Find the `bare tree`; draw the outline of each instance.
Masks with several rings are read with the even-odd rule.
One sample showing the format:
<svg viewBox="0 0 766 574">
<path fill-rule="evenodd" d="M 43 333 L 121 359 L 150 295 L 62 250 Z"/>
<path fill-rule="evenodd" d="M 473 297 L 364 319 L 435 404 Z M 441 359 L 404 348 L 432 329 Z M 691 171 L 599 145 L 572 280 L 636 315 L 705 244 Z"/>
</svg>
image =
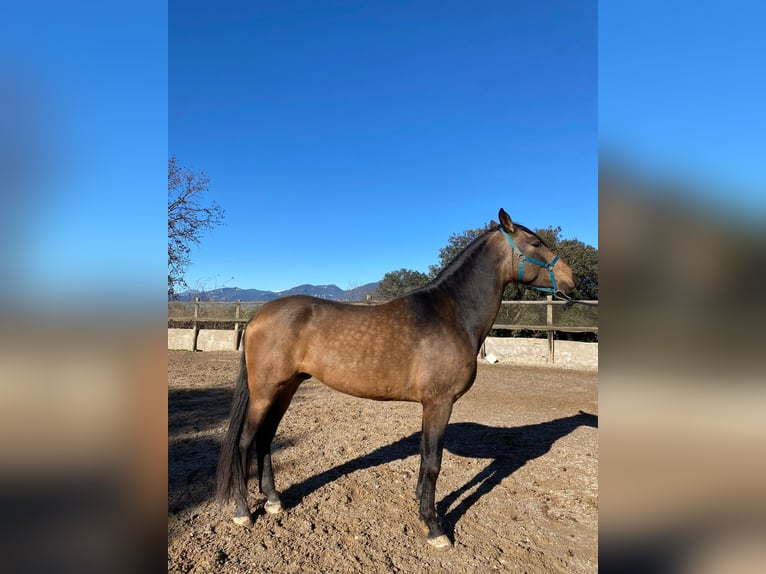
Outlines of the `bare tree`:
<svg viewBox="0 0 766 574">
<path fill-rule="evenodd" d="M 212 230 L 215 226 L 223 224 L 224 210 L 213 201 L 208 206 L 202 203 L 204 193 L 208 190 L 209 179 L 204 172 L 179 166 L 175 155 L 168 160 L 168 299 L 174 299 L 178 288 L 188 287 L 183 275 L 190 262 L 190 244 L 199 244 L 205 230 Z"/>
</svg>

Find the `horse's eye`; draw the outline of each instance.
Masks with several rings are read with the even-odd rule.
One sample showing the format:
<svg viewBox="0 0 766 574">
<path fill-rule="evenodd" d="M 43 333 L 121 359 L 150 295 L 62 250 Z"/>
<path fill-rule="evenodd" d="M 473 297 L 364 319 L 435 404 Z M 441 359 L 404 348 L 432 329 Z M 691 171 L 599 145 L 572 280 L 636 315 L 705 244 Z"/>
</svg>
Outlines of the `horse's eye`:
<svg viewBox="0 0 766 574">
<path fill-rule="evenodd" d="M 540 241 L 536 241 L 531 245 L 534 247 L 541 247 L 542 243 Z"/>
</svg>

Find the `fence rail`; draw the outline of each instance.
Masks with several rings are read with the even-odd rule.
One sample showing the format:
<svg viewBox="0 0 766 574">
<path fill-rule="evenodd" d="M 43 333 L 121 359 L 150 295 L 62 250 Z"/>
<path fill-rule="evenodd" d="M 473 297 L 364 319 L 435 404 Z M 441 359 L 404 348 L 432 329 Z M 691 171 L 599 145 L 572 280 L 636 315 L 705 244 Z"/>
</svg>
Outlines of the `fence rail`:
<svg viewBox="0 0 766 574">
<path fill-rule="evenodd" d="M 492 327 L 495 330 L 530 331 L 546 332 L 548 340 L 549 362 L 553 362 L 554 358 L 555 332 L 563 332 L 598 333 L 598 301 L 583 301 L 578 305 L 567 307 L 563 301 L 554 300 L 549 295 L 545 301 L 503 301 L 501 307 Z M 200 329 L 234 330 L 237 334 L 237 341 L 243 325 L 247 323 L 264 302 L 207 302 L 198 300 L 190 302 L 180 302 L 174 301 L 168 303 L 168 327 L 180 327 L 194 330 L 194 342 L 192 348 L 196 350 L 196 340 Z M 352 302 L 361 305 L 380 304 L 374 302 Z"/>
</svg>

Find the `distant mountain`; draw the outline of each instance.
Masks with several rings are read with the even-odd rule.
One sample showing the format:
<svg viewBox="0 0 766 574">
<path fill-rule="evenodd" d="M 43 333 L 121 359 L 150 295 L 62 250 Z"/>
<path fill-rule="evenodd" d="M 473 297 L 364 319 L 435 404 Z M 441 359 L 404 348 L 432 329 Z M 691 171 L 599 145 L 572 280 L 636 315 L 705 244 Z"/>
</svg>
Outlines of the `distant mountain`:
<svg viewBox="0 0 766 574">
<path fill-rule="evenodd" d="M 305 284 L 283 291 L 278 292 L 253 289 L 245 289 L 225 287 L 208 291 L 188 290 L 179 294 L 178 301 L 193 301 L 195 297 L 199 297 L 201 301 L 212 301 L 229 302 L 237 300 L 251 302 L 264 302 L 291 295 L 307 295 L 329 300 L 342 301 L 354 301 L 365 300 L 366 296 L 375 292 L 380 282 L 375 282 L 344 291 L 334 284 L 328 285 L 315 285 Z"/>
</svg>

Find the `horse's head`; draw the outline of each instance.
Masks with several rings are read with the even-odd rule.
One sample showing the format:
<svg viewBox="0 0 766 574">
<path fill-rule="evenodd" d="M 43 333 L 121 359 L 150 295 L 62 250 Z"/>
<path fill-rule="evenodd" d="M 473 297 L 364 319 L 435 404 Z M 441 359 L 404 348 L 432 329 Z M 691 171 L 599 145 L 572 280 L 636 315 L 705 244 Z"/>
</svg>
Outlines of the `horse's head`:
<svg viewBox="0 0 766 574">
<path fill-rule="evenodd" d="M 510 216 L 501 208 L 499 214 L 500 223 L 498 227 L 507 241 L 508 259 L 510 266 L 510 279 L 548 293 L 561 293 L 565 296 L 573 290 L 575 284 L 573 272 L 570 266 L 551 251 L 537 235 L 527 228 L 521 225 L 513 223 Z"/>
</svg>

